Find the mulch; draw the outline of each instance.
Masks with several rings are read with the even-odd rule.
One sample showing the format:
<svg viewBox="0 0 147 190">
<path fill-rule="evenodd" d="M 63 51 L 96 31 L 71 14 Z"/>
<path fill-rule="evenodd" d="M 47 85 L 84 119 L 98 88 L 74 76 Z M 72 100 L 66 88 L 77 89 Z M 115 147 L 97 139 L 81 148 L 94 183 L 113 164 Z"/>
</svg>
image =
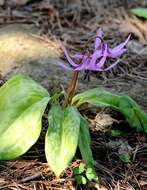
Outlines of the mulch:
<svg viewBox="0 0 147 190">
<path fill-rule="evenodd" d="M 47 126 L 47 122 L 45 118 L 43 120 L 43 131 L 39 140 L 27 153 L 17 160 L 13 161 L 0 161 L 0 189 L 7 190 L 55 190 L 66 189 L 71 190 L 75 189 L 84 190 L 88 189 L 111 190 L 147 190 L 147 139 L 145 134 L 141 133 L 137 133 L 129 128 L 123 117 L 112 111 L 104 110 L 119 121 L 112 124 L 108 130 L 102 131 L 96 128 L 96 124 L 91 123 L 92 148 L 95 161 L 95 166 L 99 177 L 100 175 L 100 185 L 90 181 L 86 186 L 82 185 L 77 185 L 72 173 L 72 169 L 82 161 L 78 151 L 71 165 L 65 170 L 60 179 L 56 179 L 54 175 L 45 160 L 44 147 L 44 137 Z M 38 27 L 38 34 L 43 38 L 49 38 L 55 41 L 61 40 L 64 44 L 71 52 L 82 51 L 86 48 L 92 49 L 91 48 L 95 33 L 98 27 L 102 27 L 105 33 L 105 40 L 111 44 L 122 41 L 128 34 L 120 31 L 120 20 L 124 18 L 124 11 L 136 6 L 142 5 L 147 6 L 146 1 L 131 1 L 126 4 L 125 1 L 119 2 L 114 0 L 112 1 L 104 1 L 104 4 L 97 1 L 77 1 L 77 3 L 69 3 L 55 0 L 48 4 L 47 1 L 39 1 L 22 6 L 13 8 L 12 17 L 8 17 L 7 12 L 5 7 L 0 7 L 0 26 L 2 27 L 8 24 L 19 23 L 32 24 Z M 96 74 L 99 79 L 101 79 L 104 86 L 108 87 L 111 82 L 112 89 L 117 84 L 118 87 L 122 82 L 125 87 L 129 81 L 145 85 L 147 78 L 147 67 L 146 69 L 147 57 L 133 53 L 129 50 L 127 54 L 123 58 L 117 69 L 109 73 Z M 127 163 L 122 162 L 119 158 L 119 151 L 122 146 L 125 147 L 130 148 L 131 162 Z M 112 137 L 111 132 L 111 127 L 122 127 L 127 132 L 124 136 L 118 137 Z M 87 117 L 91 119 L 90 122 L 94 120 L 96 115 L 92 115 L 88 113 Z M 141 105 L 146 105 L 145 97 L 141 97 Z M 132 32 L 132 39 L 139 40 L 138 36 Z M 146 111 L 147 106 L 143 107 Z M 146 90 L 143 94 L 147 94 Z M 129 14 L 127 11 L 125 14 Z"/>
</svg>

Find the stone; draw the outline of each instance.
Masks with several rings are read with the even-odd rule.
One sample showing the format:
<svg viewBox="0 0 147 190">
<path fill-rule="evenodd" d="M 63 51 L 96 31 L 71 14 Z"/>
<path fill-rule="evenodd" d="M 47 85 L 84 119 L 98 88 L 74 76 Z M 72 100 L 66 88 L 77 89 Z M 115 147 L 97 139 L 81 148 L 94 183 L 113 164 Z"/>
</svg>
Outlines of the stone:
<svg viewBox="0 0 147 190">
<path fill-rule="evenodd" d="M 40 83 L 51 91 L 55 91 L 59 89 L 66 88 L 68 83 L 71 78 L 71 73 L 63 70 L 57 63 L 64 61 L 60 59 L 61 55 L 61 52 L 59 48 L 59 44 L 48 40 L 48 42 L 40 39 L 37 35 L 38 30 L 34 27 L 30 25 L 20 24 L 14 24 L 0 28 L 0 70 L 2 77 L 7 80 L 8 79 L 15 74 L 19 73 L 23 74 L 28 75 Z M 91 82 L 87 84 L 87 82 L 82 80 L 84 76 L 80 75 L 79 84 L 79 89 L 86 89 L 92 87 L 97 87 L 97 80 L 95 77 L 91 76 Z"/>
</svg>

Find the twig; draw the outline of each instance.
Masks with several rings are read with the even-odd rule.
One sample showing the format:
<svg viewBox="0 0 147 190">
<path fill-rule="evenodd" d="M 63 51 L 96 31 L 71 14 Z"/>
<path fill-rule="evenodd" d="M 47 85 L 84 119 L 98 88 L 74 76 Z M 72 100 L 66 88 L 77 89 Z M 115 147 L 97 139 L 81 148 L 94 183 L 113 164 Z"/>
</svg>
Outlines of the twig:
<svg viewBox="0 0 147 190">
<path fill-rule="evenodd" d="M 42 172 L 39 172 L 31 176 L 29 176 L 21 180 L 23 182 L 27 182 L 38 177 L 42 175 Z"/>
</svg>

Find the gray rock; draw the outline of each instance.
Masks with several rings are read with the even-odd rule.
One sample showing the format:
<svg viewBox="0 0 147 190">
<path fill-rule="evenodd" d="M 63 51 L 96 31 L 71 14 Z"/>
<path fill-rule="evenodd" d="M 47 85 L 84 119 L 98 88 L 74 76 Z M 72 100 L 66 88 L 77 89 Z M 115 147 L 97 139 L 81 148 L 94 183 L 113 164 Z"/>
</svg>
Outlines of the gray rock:
<svg viewBox="0 0 147 190">
<path fill-rule="evenodd" d="M 34 35 L 37 34 L 37 30 L 33 27 L 29 25 L 24 25 L 15 24 L 0 28 L 0 71 L 3 78 L 8 79 L 13 75 L 18 73 L 22 73 L 30 76 L 34 79 L 39 82 L 50 90 L 53 91 L 63 87 L 65 88 L 71 79 L 71 73 L 64 71 L 60 66 L 59 68 L 58 63 L 63 61 L 60 58 L 61 55 L 58 44 L 50 41 L 47 43 Z M 91 82 L 87 84 L 88 83 L 82 80 L 83 76 L 80 76 L 79 83 L 79 89 L 85 89 L 96 86 L 98 81 L 95 77 L 91 77 Z"/>
</svg>

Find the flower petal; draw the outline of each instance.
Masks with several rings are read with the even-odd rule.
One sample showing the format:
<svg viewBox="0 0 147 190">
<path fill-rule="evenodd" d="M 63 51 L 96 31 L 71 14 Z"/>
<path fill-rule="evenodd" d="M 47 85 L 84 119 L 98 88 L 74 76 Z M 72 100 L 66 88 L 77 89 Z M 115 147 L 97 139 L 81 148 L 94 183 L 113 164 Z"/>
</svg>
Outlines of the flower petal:
<svg viewBox="0 0 147 190">
<path fill-rule="evenodd" d="M 106 61 L 107 56 L 108 46 L 107 44 L 104 44 L 104 51 L 103 56 L 100 61 L 96 64 L 98 67 L 99 68 L 103 68 L 104 65 Z"/>
<path fill-rule="evenodd" d="M 101 38 L 102 40 L 103 33 L 100 27 L 97 31 L 95 42 L 94 47 L 95 51 L 101 44 L 102 42 Z"/>
<path fill-rule="evenodd" d="M 112 52 L 109 48 L 108 51 L 108 57 L 111 58 L 115 58 L 120 57 L 123 53 L 127 51 L 127 49 L 125 48 L 121 49 L 120 51 L 116 51 L 112 53 Z"/>
<path fill-rule="evenodd" d="M 131 36 L 131 33 L 126 40 L 124 40 L 126 41 L 118 45 L 114 48 L 113 49 L 109 48 L 110 53 L 113 54 L 118 53 L 123 47 L 124 49 L 124 47 L 128 42 Z"/>
<path fill-rule="evenodd" d="M 85 71 L 107 71 L 111 69 L 117 65 L 119 61 L 120 60 L 115 61 L 114 63 L 107 67 L 105 65 L 106 61 L 112 58 L 116 58 L 120 56 L 127 50 L 125 47 L 129 40 L 131 35 L 129 35 L 127 39 L 122 43 L 118 45 L 114 48 L 113 49 L 108 47 L 108 44 L 104 43 L 102 39 L 103 34 L 101 29 L 98 29 L 97 31 L 97 35 L 95 41 L 94 48 L 94 52 L 90 54 L 91 53 L 79 53 L 81 52 L 76 53 L 73 57 L 73 59 L 70 57 L 65 47 L 63 45 L 62 48 L 69 63 L 69 65 L 67 65 L 62 63 L 58 64 L 62 67 L 67 70 L 78 71 L 84 70 Z"/>
<path fill-rule="evenodd" d="M 118 60 L 116 61 L 108 67 L 103 70 L 103 71 L 107 71 L 110 70 L 117 65 L 120 61 L 121 60 Z"/>
<path fill-rule="evenodd" d="M 88 57 L 87 59 L 83 59 L 82 63 L 75 69 L 75 71 L 86 70 L 91 70 L 89 69 L 89 65 L 90 59 Z"/>
<path fill-rule="evenodd" d="M 96 50 L 92 55 L 92 57 L 90 61 L 89 66 L 90 70 L 94 70 L 96 66 L 96 63 L 97 59 L 101 57 L 102 55 L 102 51 L 100 50 Z"/>
<path fill-rule="evenodd" d="M 71 67 L 63 63 L 59 62 L 58 63 L 59 67 L 60 66 L 64 69 L 69 71 L 73 71 L 74 69 Z"/>
<path fill-rule="evenodd" d="M 79 65 L 75 63 L 74 62 L 70 57 L 65 47 L 63 45 L 62 48 L 66 57 L 68 61 L 73 67 L 77 67 Z"/>
<path fill-rule="evenodd" d="M 72 57 L 77 60 L 77 59 L 81 59 L 89 57 L 88 56 L 83 54 L 77 53 Z"/>
</svg>

